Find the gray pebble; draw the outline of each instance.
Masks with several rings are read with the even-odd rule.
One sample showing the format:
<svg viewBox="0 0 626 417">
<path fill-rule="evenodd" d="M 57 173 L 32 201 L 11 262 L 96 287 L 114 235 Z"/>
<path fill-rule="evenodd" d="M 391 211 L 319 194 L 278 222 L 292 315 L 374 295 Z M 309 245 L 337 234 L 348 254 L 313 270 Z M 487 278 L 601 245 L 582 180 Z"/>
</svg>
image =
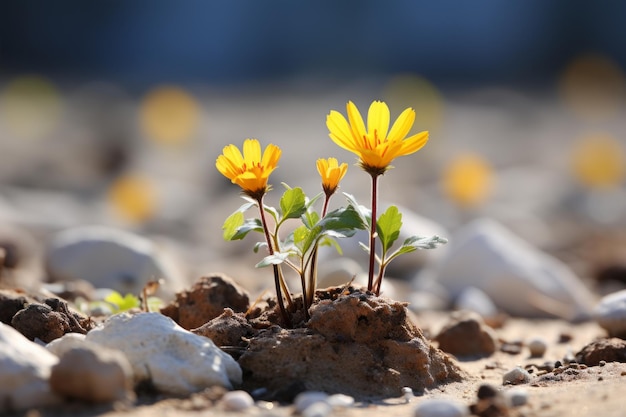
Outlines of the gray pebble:
<svg viewBox="0 0 626 417">
<path fill-rule="evenodd" d="M 294 401 L 294 405 L 297 412 L 302 414 L 305 410 L 315 403 L 326 403 L 329 395 L 323 392 L 317 391 L 306 391 L 297 395 Z"/>
<path fill-rule="evenodd" d="M 415 407 L 413 417 L 464 417 L 469 415 L 469 411 L 467 407 L 453 400 L 441 399 L 429 399 L 421 402 Z"/>
<path fill-rule="evenodd" d="M 531 357 L 539 358 L 543 356 L 547 349 L 547 344 L 545 340 L 541 338 L 534 338 L 527 342 L 527 346 L 530 352 Z"/>
<path fill-rule="evenodd" d="M 246 392 L 242 390 L 234 390 L 226 393 L 222 398 L 222 403 L 224 408 L 228 411 L 242 411 L 246 410 L 254 405 L 254 401 L 252 397 Z"/>
<path fill-rule="evenodd" d="M 510 384 L 515 385 L 528 383 L 530 381 L 531 377 L 527 371 L 520 367 L 516 367 L 503 375 L 503 385 Z"/>
<path fill-rule="evenodd" d="M 508 399 L 509 403 L 512 407 L 518 407 L 524 405 L 528 402 L 528 391 L 524 389 L 520 388 L 515 388 L 506 392 L 506 398 Z"/>
</svg>

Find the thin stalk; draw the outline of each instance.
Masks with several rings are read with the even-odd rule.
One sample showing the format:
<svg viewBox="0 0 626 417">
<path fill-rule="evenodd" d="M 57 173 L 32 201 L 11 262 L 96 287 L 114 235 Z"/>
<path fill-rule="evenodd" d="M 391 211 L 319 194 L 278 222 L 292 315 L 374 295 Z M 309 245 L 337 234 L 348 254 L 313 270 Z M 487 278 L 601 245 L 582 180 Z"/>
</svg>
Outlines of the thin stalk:
<svg viewBox="0 0 626 417">
<path fill-rule="evenodd" d="M 372 191 L 371 195 L 372 199 L 371 210 L 371 224 L 369 246 L 370 255 L 369 262 L 368 285 L 368 290 L 371 291 L 373 290 L 373 282 L 375 262 L 375 240 L 377 235 L 376 228 L 377 206 L 377 190 L 378 178 L 379 174 L 372 173 Z"/>
<path fill-rule="evenodd" d="M 309 280 L 309 289 L 307 293 L 305 308 L 306 308 L 306 305 L 312 305 L 314 298 L 315 291 L 317 284 L 317 266 L 318 248 L 317 244 L 316 244 L 310 259 Z M 327 213 L 328 209 L 329 201 L 332 194 L 326 193 L 323 207 L 322 212 L 321 218 L 324 218 Z"/>
<path fill-rule="evenodd" d="M 376 297 L 380 295 L 381 286 L 386 266 L 386 264 L 382 262 L 379 269 L 379 273 L 377 279 L 375 283 L 375 291 Z"/>
<path fill-rule="evenodd" d="M 278 265 L 273 265 L 274 278 L 277 296 L 277 299 L 283 320 L 288 329 L 292 327 L 291 322 L 284 305 L 281 287 L 283 282 Z M 274 255 L 274 248 L 267 225 L 264 211 L 263 196 L 260 196 L 257 200 L 260 211 L 260 216 L 266 239 L 270 255 Z"/>
</svg>

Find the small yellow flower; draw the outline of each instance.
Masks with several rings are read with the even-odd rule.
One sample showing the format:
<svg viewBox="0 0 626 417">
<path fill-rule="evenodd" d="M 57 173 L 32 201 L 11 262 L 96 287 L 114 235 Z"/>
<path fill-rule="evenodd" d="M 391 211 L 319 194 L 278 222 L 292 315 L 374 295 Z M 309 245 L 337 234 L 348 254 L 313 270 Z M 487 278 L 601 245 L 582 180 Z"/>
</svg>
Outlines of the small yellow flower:
<svg viewBox="0 0 626 417">
<path fill-rule="evenodd" d="M 336 158 L 329 158 L 327 159 L 318 159 L 316 163 L 318 171 L 322 179 L 322 186 L 326 195 L 330 195 L 334 193 L 338 187 L 338 184 L 345 175 L 347 171 L 348 167 L 347 163 L 339 164 Z"/>
<path fill-rule="evenodd" d="M 356 154 L 359 158 L 359 165 L 367 172 L 375 176 L 383 174 L 390 167 L 390 163 L 397 157 L 414 153 L 424 146 L 428 140 L 428 131 L 423 131 L 406 138 L 413 125 L 415 118 L 415 111 L 411 108 L 404 109 L 389 131 L 390 115 L 388 107 L 384 102 L 375 101 L 370 105 L 367 120 L 367 129 L 357 108 L 350 100 L 347 104 L 348 121 L 340 112 L 333 110 L 328 114 L 326 123 L 330 132 L 329 136 L 339 146 Z"/>
<path fill-rule="evenodd" d="M 281 155 L 281 149 L 275 145 L 269 144 L 262 154 L 259 141 L 255 139 L 245 139 L 243 146 L 243 155 L 235 145 L 229 145 L 223 148 L 223 154 L 218 157 L 216 163 L 216 167 L 218 171 L 242 188 L 243 192 L 252 198 L 258 199 L 268 191 L 269 187 L 267 183 L 269 176 L 276 168 Z"/>
</svg>

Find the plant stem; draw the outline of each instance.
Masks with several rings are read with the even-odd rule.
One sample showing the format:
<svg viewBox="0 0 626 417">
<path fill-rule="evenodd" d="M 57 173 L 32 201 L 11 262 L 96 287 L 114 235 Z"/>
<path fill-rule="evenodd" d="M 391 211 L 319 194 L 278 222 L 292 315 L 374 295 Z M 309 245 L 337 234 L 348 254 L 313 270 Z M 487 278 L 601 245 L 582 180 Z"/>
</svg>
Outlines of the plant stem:
<svg viewBox="0 0 626 417">
<path fill-rule="evenodd" d="M 377 206 L 377 190 L 378 178 L 379 174 L 375 173 L 372 173 L 372 190 L 371 195 L 372 199 L 371 208 L 371 224 L 369 246 L 370 257 L 369 260 L 368 286 L 367 290 L 372 291 L 373 289 L 373 281 L 375 262 L 375 240 L 377 235 L 376 228 Z"/>
<path fill-rule="evenodd" d="M 314 298 L 315 291 L 317 283 L 317 266 L 318 248 L 317 244 L 316 244 L 311 257 L 309 273 L 309 289 L 307 293 L 305 309 L 307 305 L 312 305 Z M 325 194 L 325 198 L 321 218 L 324 218 L 327 213 L 328 209 L 329 201 L 332 194 Z"/>
<path fill-rule="evenodd" d="M 273 265 L 274 278 L 277 296 L 277 300 L 281 313 L 284 322 L 287 327 L 291 329 L 291 320 L 290 320 L 284 305 L 281 288 L 283 282 L 278 265 Z M 263 201 L 263 196 L 259 196 L 257 200 L 260 211 L 260 216 L 266 239 L 268 246 L 269 255 L 274 255 L 274 249 L 265 217 Z"/>
</svg>

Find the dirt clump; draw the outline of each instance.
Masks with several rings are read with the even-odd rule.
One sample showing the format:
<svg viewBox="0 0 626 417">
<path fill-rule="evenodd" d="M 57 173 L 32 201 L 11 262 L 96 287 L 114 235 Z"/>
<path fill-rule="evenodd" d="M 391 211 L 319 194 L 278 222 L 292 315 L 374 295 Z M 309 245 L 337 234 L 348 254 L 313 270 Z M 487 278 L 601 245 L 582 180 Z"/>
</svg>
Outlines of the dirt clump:
<svg viewBox="0 0 626 417">
<path fill-rule="evenodd" d="M 498 342 L 493 329 L 486 325 L 482 319 L 478 314 L 468 311 L 459 311 L 452 314 L 451 319 L 442 329 L 435 338 L 439 345 L 437 346 L 443 351 L 464 359 L 486 357 L 490 356 L 497 350 Z"/>
<path fill-rule="evenodd" d="M 198 328 L 223 313 L 225 308 L 230 308 L 236 312 L 246 312 L 249 307 L 249 294 L 229 277 L 223 274 L 216 273 L 199 278 L 191 288 L 177 293 L 174 301 L 161 309 L 161 313 L 171 318 L 184 328 L 188 330 Z"/>
<path fill-rule="evenodd" d="M 588 366 L 598 366 L 602 362 L 626 362 L 626 341 L 619 338 L 608 338 L 594 341 L 585 346 L 575 355 L 577 362 L 582 363 Z"/>
<path fill-rule="evenodd" d="M 406 304 L 378 297 L 362 289 L 353 287 L 333 287 L 316 293 L 317 299 L 310 311 L 311 319 L 300 328 L 286 329 L 276 325 L 259 331 L 257 336 L 249 339 L 248 345 L 238 361 L 244 372 L 244 389 L 251 391 L 260 389 L 277 392 L 284 386 L 297 386 L 304 390 L 313 390 L 347 394 L 357 398 L 381 398 L 402 395 L 402 388 L 407 387 L 420 392 L 435 386 L 462 379 L 465 375 L 450 357 L 430 344 L 416 325 L 408 318 Z"/>
</svg>

